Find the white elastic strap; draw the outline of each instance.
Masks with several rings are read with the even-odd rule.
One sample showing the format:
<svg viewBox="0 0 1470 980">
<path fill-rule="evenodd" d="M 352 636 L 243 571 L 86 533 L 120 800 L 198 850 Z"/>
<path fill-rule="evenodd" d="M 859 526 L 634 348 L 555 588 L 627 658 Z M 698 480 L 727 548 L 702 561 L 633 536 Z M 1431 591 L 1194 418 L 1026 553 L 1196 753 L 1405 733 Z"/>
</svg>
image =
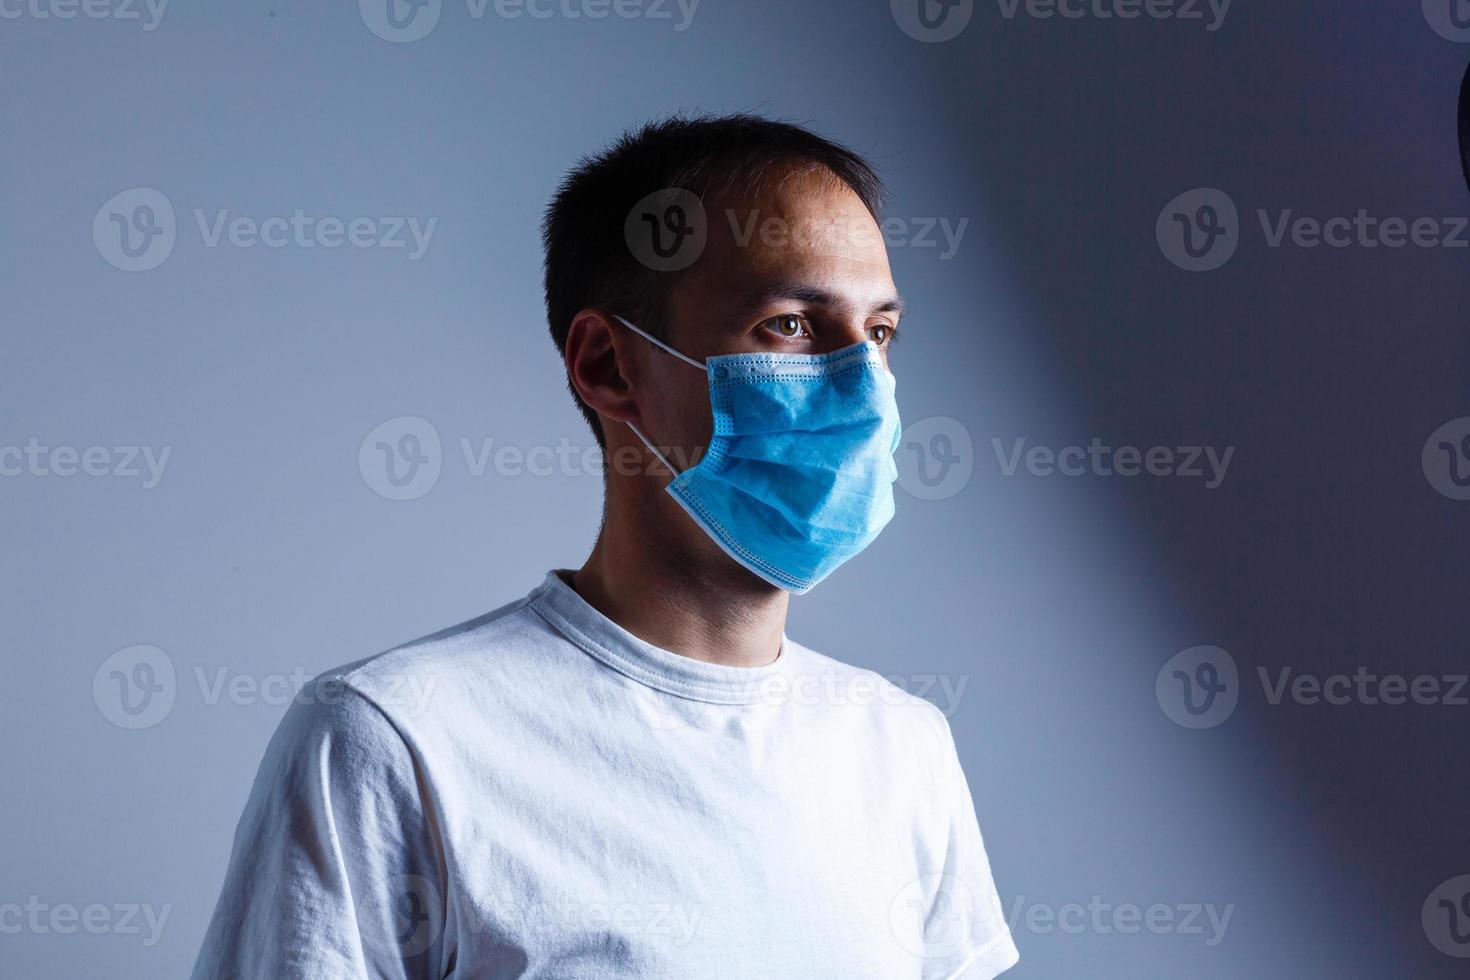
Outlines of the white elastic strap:
<svg viewBox="0 0 1470 980">
<path fill-rule="evenodd" d="M 702 371 L 706 370 L 705 364 L 682 353 L 641 329 L 620 316 L 614 314 L 614 318 L 628 328 L 663 350 Z"/>
<path fill-rule="evenodd" d="M 678 351 L 615 313 L 613 317 L 626 327 L 666 352 L 702 371 L 706 371 L 706 365 Z M 668 460 L 654 445 L 635 424 L 628 422 L 629 427 L 655 457 L 673 474 L 677 476 L 679 472 L 672 466 Z"/>
<path fill-rule="evenodd" d="M 671 474 L 678 475 L 678 471 L 674 469 L 667 459 L 640 430 L 634 423 L 628 421 L 627 425 L 668 470 Z"/>
</svg>

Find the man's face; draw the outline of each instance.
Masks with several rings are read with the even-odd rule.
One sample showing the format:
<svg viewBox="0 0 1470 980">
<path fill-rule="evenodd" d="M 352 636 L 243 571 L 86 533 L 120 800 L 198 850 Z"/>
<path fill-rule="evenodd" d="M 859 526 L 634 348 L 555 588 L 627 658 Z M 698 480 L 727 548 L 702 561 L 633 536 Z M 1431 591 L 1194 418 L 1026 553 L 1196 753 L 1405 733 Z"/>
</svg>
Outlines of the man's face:
<svg viewBox="0 0 1470 980">
<path fill-rule="evenodd" d="M 668 297 L 665 317 L 667 343 L 698 361 L 720 354 L 766 351 L 822 355 L 870 339 L 887 352 L 902 310 L 879 227 L 859 197 L 847 186 L 823 170 L 778 180 L 758 195 L 744 194 L 706 202 L 707 244 L 698 261 L 686 271 Z M 706 447 L 712 428 L 707 381 L 695 369 L 649 346 L 645 347 L 649 381 L 641 408 L 653 442 L 692 454 Z"/>
</svg>

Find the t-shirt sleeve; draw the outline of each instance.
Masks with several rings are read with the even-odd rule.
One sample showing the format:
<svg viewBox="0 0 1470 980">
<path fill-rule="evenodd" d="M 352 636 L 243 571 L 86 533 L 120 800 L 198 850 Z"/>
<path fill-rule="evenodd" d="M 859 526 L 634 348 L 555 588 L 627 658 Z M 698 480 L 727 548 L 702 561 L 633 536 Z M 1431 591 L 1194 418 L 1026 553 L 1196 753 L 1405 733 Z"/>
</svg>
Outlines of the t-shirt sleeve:
<svg viewBox="0 0 1470 980">
<path fill-rule="evenodd" d="M 947 722 L 936 710 L 942 730 L 943 756 L 943 792 L 947 795 L 948 833 L 941 872 L 929 875 L 924 885 L 930 901 L 924 924 L 925 955 L 922 976 L 925 980 L 991 980 L 1017 963 L 1020 957 L 1010 933 L 993 879 L 968 783 L 960 763 Z"/>
<path fill-rule="evenodd" d="M 236 833 L 223 889 L 193 972 L 194 980 L 284 980 L 288 978 L 437 978 L 445 976 L 445 873 L 419 766 L 400 733 L 376 705 L 342 681 L 328 677 L 309 684 L 293 704 L 268 746 Z"/>
</svg>

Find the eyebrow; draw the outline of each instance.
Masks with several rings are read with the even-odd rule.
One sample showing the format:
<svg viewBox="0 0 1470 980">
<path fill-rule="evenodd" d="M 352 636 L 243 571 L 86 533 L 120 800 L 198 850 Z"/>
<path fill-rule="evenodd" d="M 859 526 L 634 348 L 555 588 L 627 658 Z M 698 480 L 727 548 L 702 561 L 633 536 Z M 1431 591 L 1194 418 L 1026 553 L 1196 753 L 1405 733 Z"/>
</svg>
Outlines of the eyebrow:
<svg viewBox="0 0 1470 980">
<path fill-rule="evenodd" d="M 833 307 L 844 305 L 844 301 L 837 295 L 800 280 L 770 280 L 762 283 L 743 298 L 739 305 L 739 314 L 743 316 L 752 314 L 777 300 L 795 300 L 814 305 Z M 867 313 L 896 313 L 901 316 L 907 307 L 903 298 L 896 293 L 873 305 Z"/>
</svg>

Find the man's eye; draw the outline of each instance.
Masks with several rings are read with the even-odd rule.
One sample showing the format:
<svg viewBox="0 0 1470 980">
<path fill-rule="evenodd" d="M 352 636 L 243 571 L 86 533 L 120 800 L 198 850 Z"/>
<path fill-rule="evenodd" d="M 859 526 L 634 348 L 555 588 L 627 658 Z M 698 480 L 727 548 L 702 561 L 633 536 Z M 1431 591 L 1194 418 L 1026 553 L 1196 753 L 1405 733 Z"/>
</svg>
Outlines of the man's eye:
<svg viewBox="0 0 1470 980">
<path fill-rule="evenodd" d="M 897 333 L 897 329 L 890 324 L 885 323 L 873 324 L 867 328 L 868 339 L 881 347 L 888 345 Z"/>
<path fill-rule="evenodd" d="M 766 323 L 767 328 L 771 330 L 784 339 L 794 339 L 810 336 L 810 332 L 803 317 L 794 315 L 782 315 L 773 318 Z"/>
</svg>

